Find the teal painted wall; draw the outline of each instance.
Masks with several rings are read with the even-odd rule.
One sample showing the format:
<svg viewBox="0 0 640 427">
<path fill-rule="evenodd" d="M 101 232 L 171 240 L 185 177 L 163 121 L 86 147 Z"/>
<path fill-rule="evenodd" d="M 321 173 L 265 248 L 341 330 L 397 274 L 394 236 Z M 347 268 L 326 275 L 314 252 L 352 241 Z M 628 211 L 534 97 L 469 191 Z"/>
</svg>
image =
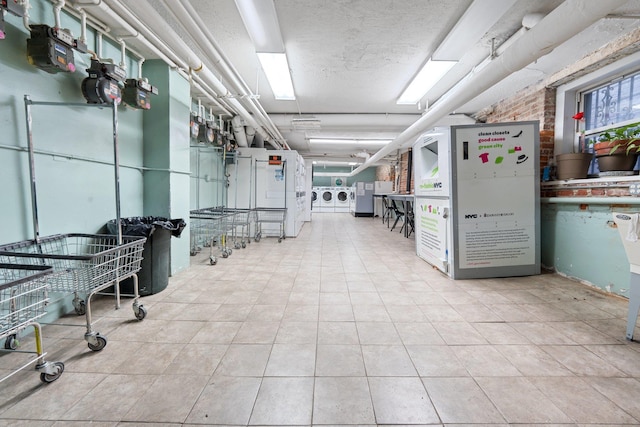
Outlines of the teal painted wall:
<svg viewBox="0 0 640 427">
<path fill-rule="evenodd" d="M 44 106 L 36 105 L 32 107 L 33 140 L 36 152 L 35 168 L 40 236 L 62 233 L 96 233 L 102 231 L 105 223 L 116 216 L 112 118 L 112 109 L 80 106 Z M 0 199 L 4 205 L 0 212 L 0 245 L 33 238 L 32 216 L 24 96 L 29 95 L 33 101 L 87 104 L 81 92 L 81 81 L 87 76 L 85 69 L 90 65 L 90 55 L 74 52 L 76 73 L 49 74 L 29 64 L 26 52 L 27 39 L 30 35 L 23 25 L 21 18 L 6 13 L 5 20 L 6 39 L 0 41 L 0 164 Z M 143 210 L 143 111 L 120 107 L 118 111 L 121 211 L 122 216 L 142 215 Z M 30 23 L 54 25 L 52 3 L 44 0 L 31 0 Z M 47 306 L 46 322 L 72 310 L 71 297 L 50 293 L 52 303 Z M 102 56 L 120 63 L 120 48 L 104 38 Z M 62 26 L 70 29 L 76 38 L 80 35 L 80 26 L 77 20 L 63 12 L 60 17 Z M 137 62 L 129 56 L 126 60 L 127 69 L 137 71 Z M 93 31 L 88 30 L 88 47 L 95 50 Z M 80 337 L 84 332 L 81 327 L 76 329 Z"/>
<path fill-rule="evenodd" d="M 314 166 L 313 169 L 314 174 L 313 177 L 313 186 L 333 186 L 332 180 L 330 176 L 316 176 L 315 172 L 330 173 L 349 173 L 353 170 L 349 167 Z M 376 180 L 376 170 L 374 167 L 370 167 L 352 177 L 341 177 L 346 180 L 346 186 L 350 186 L 356 182 L 372 182 Z"/>
<path fill-rule="evenodd" d="M 33 117 L 33 138 L 36 151 L 35 162 L 39 224 L 41 235 L 75 232 L 98 232 L 108 220 L 115 218 L 115 184 L 113 162 L 112 109 L 108 108 L 65 106 L 36 106 L 32 107 Z M 28 166 L 24 95 L 29 95 L 33 101 L 76 103 L 86 104 L 81 92 L 81 82 L 86 76 L 85 68 L 90 64 L 90 55 L 74 53 L 77 72 L 50 74 L 29 64 L 26 53 L 26 40 L 29 36 L 20 18 L 6 14 L 6 39 L 0 42 L 0 137 L 0 196 L 6 208 L 0 211 L 0 241 L 10 242 L 33 237 L 31 201 Z M 119 126 L 121 211 L 123 217 L 142 214 L 142 125 L 143 115 L 141 111 L 120 107 L 118 113 Z M 53 26 L 54 20 L 51 2 L 31 1 L 31 23 L 45 23 Z M 103 56 L 120 62 L 120 49 L 105 39 L 103 43 Z M 62 25 L 69 28 L 77 38 L 81 32 L 78 20 L 62 13 Z M 93 49 L 94 35 L 89 31 L 89 48 Z M 137 71 L 134 61 L 128 60 L 128 67 Z"/>
<path fill-rule="evenodd" d="M 187 227 L 180 238 L 171 238 L 171 265 L 170 270 L 172 274 L 189 266 L 189 206 L 190 202 L 189 185 L 190 167 L 189 140 L 190 89 L 188 81 L 160 60 L 146 61 L 143 67 L 143 73 L 158 89 L 159 95 L 152 97 L 150 110 L 145 112 L 144 121 L 144 162 L 147 169 L 144 175 L 144 215 L 158 216 L 170 218 L 183 218 L 187 223 Z"/>
<path fill-rule="evenodd" d="M 199 209 L 227 205 L 227 190 L 225 172 L 225 167 L 222 160 L 222 149 L 195 144 L 191 146 L 191 209 Z"/>
<path fill-rule="evenodd" d="M 552 268 L 561 273 L 587 282 L 601 289 L 628 297 L 628 292 L 630 276 L 629 265 L 618 230 L 612 223 L 612 207 L 608 205 L 587 205 L 582 208 L 576 204 L 555 204 L 543 203 L 541 211 L 541 261 L 543 266 Z M 616 206 L 615 211 L 634 212 L 630 208 Z"/>
</svg>

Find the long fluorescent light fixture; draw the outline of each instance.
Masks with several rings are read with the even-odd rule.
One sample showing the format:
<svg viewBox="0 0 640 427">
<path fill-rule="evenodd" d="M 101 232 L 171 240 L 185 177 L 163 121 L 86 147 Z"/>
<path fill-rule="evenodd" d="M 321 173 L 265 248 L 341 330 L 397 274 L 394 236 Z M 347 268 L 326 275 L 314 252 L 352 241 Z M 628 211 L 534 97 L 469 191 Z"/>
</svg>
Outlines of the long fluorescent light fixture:
<svg viewBox="0 0 640 427">
<path fill-rule="evenodd" d="M 275 99 L 280 100 L 295 100 L 295 96 L 287 59 L 285 53 L 257 53 L 259 59 L 274 95 Z"/>
<path fill-rule="evenodd" d="M 235 0 L 236 5 L 245 26 L 252 40 L 260 62 L 276 100 L 296 100 L 287 59 L 278 21 L 274 0 Z"/>
<path fill-rule="evenodd" d="M 391 139 L 332 139 L 314 138 L 310 138 L 309 141 L 312 144 L 346 144 L 369 145 L 385 145 L 391 142 Z"/>
<path fill-rule="evenodd" d="M 435 61 L 430 58 L 421 70 L 405 90 L 397 101 L 396 104 L 417 104 L 434 85 L 458 62 L 456 61 Z"/>
</svg>

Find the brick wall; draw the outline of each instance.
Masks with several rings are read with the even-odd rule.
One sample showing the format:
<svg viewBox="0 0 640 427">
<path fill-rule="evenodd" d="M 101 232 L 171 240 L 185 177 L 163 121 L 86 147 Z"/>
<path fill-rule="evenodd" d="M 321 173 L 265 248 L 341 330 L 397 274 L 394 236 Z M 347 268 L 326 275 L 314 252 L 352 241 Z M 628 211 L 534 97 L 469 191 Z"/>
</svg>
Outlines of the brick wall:
<svg viewBox="0 0 640 427">
<path fill-rule="evenodd" d="M 493 123 L 515 121 L 533 121 L 538 120 L 540 124 L 540 165 L 541 169 L 547 165 L 554 152 L 554 134 L 556 99 L 556 90 L 552 87 L 528 87 L 518 92 L 511 97 L 503 100 L 481 113 L 476 117 L 489 123 Z"/>
<path fill-rule="evenodd" d="M 399 161 L 399 168 L 398 172 L 399 176 L 398 187 L 397 192 L 402 194 L 403 193 L 407 193 L 407 186 L 409 158 L 409 151 L 401 154 Z M 413 193 L 414 185 L 414 175 L 412 166 L 411 176 L 409 177 L 410 181 L 410 189 L 409 193 Z"/>
<path fill-rule="evenodd" d="M 381 165 L 376 168 L 376 181 L 388 181 L 395 182 L 395 167 L 390 165 Z"/>
</svg>

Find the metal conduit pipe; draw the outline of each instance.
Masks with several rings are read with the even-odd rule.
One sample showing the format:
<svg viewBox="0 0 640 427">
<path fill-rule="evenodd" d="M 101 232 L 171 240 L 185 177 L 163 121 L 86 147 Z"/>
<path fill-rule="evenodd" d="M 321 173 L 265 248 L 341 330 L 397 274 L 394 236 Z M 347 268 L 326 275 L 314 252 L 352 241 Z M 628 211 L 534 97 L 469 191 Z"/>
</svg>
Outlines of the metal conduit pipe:
<svg viewBox="0 0 640 427">
<path fill-rule="evenodd" d="M 263 125 L 256 129 L 264 137 L 268 136 L 262 128 L 264 126 L 267 132 L 270 132 L 275 139 L 286 145 L 284 138 L 263 109 L 262 106 L 251 97 L 252 93 L 244 81 L 240 78 L 238 73 L 232 66 L 228 60 L 222 56 L 221 51 L 215 43 L 213 36 L 207 29 L 207 25 L 200 19 L 196 11 L 186 2 L 178 2 L 174 0 L 168 1 L 162 0 L 162 2 L 180 24 L 185 31 L 194 39 L 212 64 L 223 76 L 228 81 L 235 92 L 240 95 L 240 102 L 250 110 L 256 118 L 257 122 Z"/>
<path fill-rule="evenodd" d="M 133 24 L 142 30 L 143 35 L 153 42 L 165 47 L 173 53 L 180 52 L 180 56 L 187 64 L 189 68 L 198 71 L 202 68 L 202 63 L 199 57 L 193 53 L 179 37 L 169 38 L 169 41 L 160 39 L 154 34 L 161 34 L 166 33 L 166 23 L 160 32 L 157 27 L 154 33 L 146 29 L 147 16 L 154 16 L 154 22 L 157 12 L 150 6 L 142 13 L 135 13 L 136 16 L 145 16 L 145 23 L 136 18 L 130 13 L 134 8 L 134 6 L 147 5 L 148 3 L 139 1 L 135 2 L 129 2 L 125 7 L 120 0 L 102 0 L 102 2 L 107 4 L 121 19 L 126 21 L 130 19 L 137 21 Z"/>
<path fill-rule="evenodd" d="M 566 0 L 506 49 L 503 54 L 490 61 L 483 67 L 472 72 L 444 95 L 419 119 L 399 135 L 396 139 L 373 155 L 362 165 L 352 171 L 350 177 L 371 166 L 386 155 L 397 149 L 405 143 L 415 140 L 419 135 L 432 127 L 443 117 L 477 96 L 511 74 L 525 67 L 621 6 L 628 2 L 624 0 L 611 0 L 604 2 L 585 2 L 581 0 Z"/>
<path fill-rule="evenodd" d="M 260 103 L 252 96 L 252 91 L 237 71 L 231 62 L 225 55 L 213 36 L 208 30 L 206 25 L 200 18 L 198 14 L 188 1 L 180 0 L 180 4 L 185 12 L 181 15 L 194 23 L 196 27 L 186 26 L 187 31 L 198 29 L 199 34 L 196 39 L 203 38 L 202 42 L 199 42 L 201 47 L 206 53 L 214 58 L 216 64 L 220 64 L 220 71 L 223 75 L 236 89 L 242 96 L 242 101 L 246 100 L 250 110 L 260 118 L 260 122 L 266 127 L 267 132 L 270 132 L 272 137 L 287 149 L 291 149 L 278 129 Z M 163 0 L 171 10 L 173 6 L 177 3 Z M 263 138 L 268 135 L 262 133 Z M 175 18 L 180 22 L 179 16 Z"/>
<path fill-rule="evenodd" d="M 130 2 L 127 6 L 134 15 L 145 17 L 145 25 L 158 34 L 162 34 L 166 33 L 166 21 L 146 2 Z M 199 66 L 196 70 L 190 63 L 190 67 L 197 71 L 204 82 L 211 87 L 218 96 L 223 96 L 228 94 L 228 90 L 218 79 L 215 75 L 198 60 Z M 174 52 L 180 52 L 181 55 L 186 55 L 192 62 L 196 57 L 194 52 L 178 37 L 169 37 L 170 40 L 166 42 L 162 39 L 162 43 Z M 260 126 L 252 115 L 234 98 L 229 98 L 227 102 L 233 110 L 237 112 L 245 121 L 249 125 L 259 130 Z M 105 0 L 110 6 L 117 5 L 115 10 L 118 14 L 124 9 L 120 1 L 116 0 Z M 122 10 L 117 10 L 118 6 Z"/>
</svg>

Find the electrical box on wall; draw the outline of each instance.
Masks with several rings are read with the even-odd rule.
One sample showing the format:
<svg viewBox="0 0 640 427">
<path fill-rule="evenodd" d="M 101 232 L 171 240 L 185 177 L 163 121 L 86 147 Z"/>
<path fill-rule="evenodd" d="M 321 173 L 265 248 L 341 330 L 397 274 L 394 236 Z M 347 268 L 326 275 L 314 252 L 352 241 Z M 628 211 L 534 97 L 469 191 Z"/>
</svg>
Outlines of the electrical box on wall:
<svg viewBox="0 0 640 427">
<path fill-rule="evenodd" d="M 151 109 L 151 104 L 149 95 L 151 94 L 158 95 L 158 89 L 150 84 L 146 79 L 127 79 L 125 82 L 125 86 L 123 90 L 123 99 L 124 103 L 134 108 L 141 109 Z"/>
<path fill-rule="evenodd" d="M 0 0 L 0 39 L 5 39 L 4 14 L 2 11 L 6 11 L 16 16 L 21 17 L 24 15 L 24 9 L 23 5 L 16 0 Z"/>
<path fill-rule="evenodd" d="M 30 25 L 31 36 L 27 41 L 27 53 L 29 62 L 42 70 L 52 74 L 63 72 L 72 72 L 76 71 L 73 49 L 83 52 L 87 51 L 86 45 L 81 41 L 75 39 L 69 30 L 56 28 L 43 24 Z"/>
<path fill-rule="evenodd" d="M 89 104 L 108 104 L 119 103 L 121 99 L 121 93 L 120 84 L 126 77 L 126 73 L 124 69 L 114 64 L 100 62 L 96 59 L 92 59 L 90 68 L 87 69 L 88 77 L 83 80 L 81 86 L 83 95 Z"/>
</svg>

